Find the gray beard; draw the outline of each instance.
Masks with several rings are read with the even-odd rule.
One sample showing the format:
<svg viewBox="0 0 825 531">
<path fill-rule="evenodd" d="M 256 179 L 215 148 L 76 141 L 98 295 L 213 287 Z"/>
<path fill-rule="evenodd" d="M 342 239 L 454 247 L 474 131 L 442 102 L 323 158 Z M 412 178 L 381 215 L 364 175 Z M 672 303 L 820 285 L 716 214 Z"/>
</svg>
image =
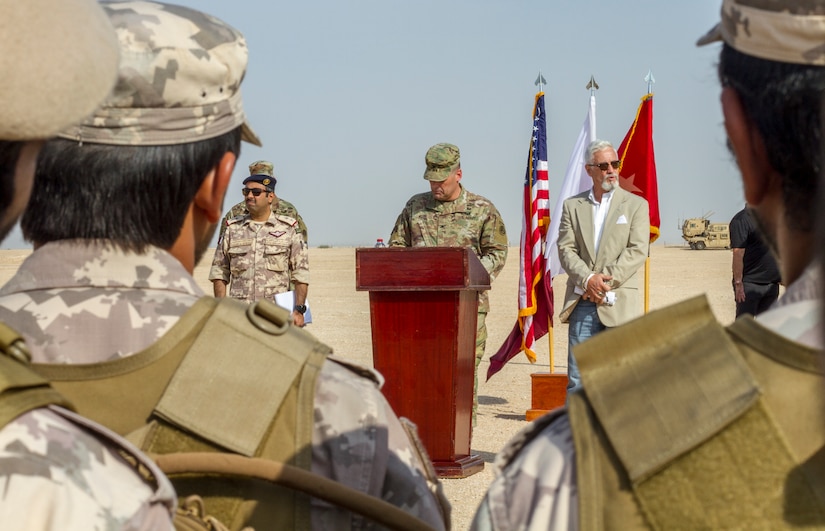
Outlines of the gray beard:
<svg viewBox="0 0 825 531">
<path fill-rule="evenodd" d="M 601 183 L 601 187 L 604 192 L 611 192 L 613 191 L 617 188 L 618 182 L 610 182 L 606 179 Z"/>
</svg>

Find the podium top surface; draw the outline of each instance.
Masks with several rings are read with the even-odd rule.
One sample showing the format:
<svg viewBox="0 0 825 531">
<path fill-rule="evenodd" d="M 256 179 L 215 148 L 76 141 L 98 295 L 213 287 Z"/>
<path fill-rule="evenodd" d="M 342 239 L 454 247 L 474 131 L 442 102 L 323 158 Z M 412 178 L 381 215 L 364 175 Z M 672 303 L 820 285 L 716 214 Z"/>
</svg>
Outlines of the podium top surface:
<svg viewBox="0 0 825 531">
<path fill-rule="evenodd" d="M 430 291 L 453 290 L 490 290 L 490 280 L 489 275 L 471 248 L 451 247 L 391 247 L 389 248 L 356 248 L 356 290 L 361 291 Z"/>
</svg>

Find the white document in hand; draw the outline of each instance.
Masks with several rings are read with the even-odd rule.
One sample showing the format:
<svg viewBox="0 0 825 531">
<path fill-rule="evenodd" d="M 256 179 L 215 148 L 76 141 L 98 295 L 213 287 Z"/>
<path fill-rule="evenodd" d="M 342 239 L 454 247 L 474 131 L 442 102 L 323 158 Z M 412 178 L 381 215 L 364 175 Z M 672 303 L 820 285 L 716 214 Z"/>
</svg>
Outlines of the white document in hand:
<svg viewBox="0 0 825 531">
<path fill-rule="evenodd" d="M 294 310 L 295 302 L 295 298 L 294 291 L 289 291 L 281 293 L 275 295 L 275 303 L 280 306 L 290 311 Z M 308 300 L 306 300 L 305 305 L 307 306 L 307 310 L 304 316 L 304 321 L 306 325 L 312 322 L 312 318 L 310 304 Z"/>
</svg>

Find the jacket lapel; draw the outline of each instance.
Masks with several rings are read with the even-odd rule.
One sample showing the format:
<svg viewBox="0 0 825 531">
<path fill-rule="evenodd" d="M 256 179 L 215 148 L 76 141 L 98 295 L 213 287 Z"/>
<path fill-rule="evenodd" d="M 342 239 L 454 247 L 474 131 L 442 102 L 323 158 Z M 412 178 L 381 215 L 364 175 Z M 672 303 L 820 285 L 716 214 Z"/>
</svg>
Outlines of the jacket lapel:
<svg viewBox="0 0 825 531">
<path fill-rule="evenodd" d="M 584 244 L 587 255 L 582 257 L 586 262 L 588 258 L 591 262 L 595 262 L 595 253 L 593 207 L 586 194 L 584 197 L 580 198 L 575 210 L 576 215 L 581 232 L 580 236 Z"/>
</svg>

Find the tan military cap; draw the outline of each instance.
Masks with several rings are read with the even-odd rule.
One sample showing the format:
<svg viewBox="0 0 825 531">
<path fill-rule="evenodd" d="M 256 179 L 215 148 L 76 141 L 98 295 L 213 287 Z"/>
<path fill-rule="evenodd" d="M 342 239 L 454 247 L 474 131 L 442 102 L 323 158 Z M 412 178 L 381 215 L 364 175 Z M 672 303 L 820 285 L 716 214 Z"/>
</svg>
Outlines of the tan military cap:
<svg viewBox="0 0 825 531">
<path fill-rule="evenodd" d="M 93 0 L 0 0 L 0 78 L 4 82 L 0 94 L 0 140 L 45 139 L 90 114 L 106 96 L 114 84 L 118 62 L 118 46 L 113 28 L 101 7 Z"/>
<path fill-rule="evenodd" d="M 76 127 L 63 131 L 60 136 L 84 142 L 120 145 L 172 145 L 214 138 L 238 127 L 242 128 L 243 140 L 260 146 L 260 140 L 247 124 L 243 109 L 240 87 L 248 63 L 248 51 L 245 39 L 241 33 L 219 19 L 191 8 L 158 2 L 138 1 L 113 2 L 101 2 L 117 32 L 122 58 L 115 87 L 111 94 L 93 115 Z"/>
<path fill-rule="evenodd" d="M 446 180 L 454 171 L 460 167 L 460 155 L 459 148 L 453 144 L 445 143 L 439 143 L 429 148 L 425 156 L 426 169 L 424 175 L 424 179 L 438 182 Z"/>
<path fill-rule="evenodd" d="M 698 46 L 722 40 L 739 52 L 762 59 L 789 63 L 825 66 L 825 1 L 799 0 L 775 0 L 769 3 L 762 0 L 723 0 L 721 11 L 721 21 L 705 35 L 696 42 Z"/>
<path fill-rule="evenodd" d="M 249 175 L 267 175 L 274 178 L 274 165 L 272 162 L 264 160 L 259 160 L 254 162 L 249 165 Z"/>
</svg>

